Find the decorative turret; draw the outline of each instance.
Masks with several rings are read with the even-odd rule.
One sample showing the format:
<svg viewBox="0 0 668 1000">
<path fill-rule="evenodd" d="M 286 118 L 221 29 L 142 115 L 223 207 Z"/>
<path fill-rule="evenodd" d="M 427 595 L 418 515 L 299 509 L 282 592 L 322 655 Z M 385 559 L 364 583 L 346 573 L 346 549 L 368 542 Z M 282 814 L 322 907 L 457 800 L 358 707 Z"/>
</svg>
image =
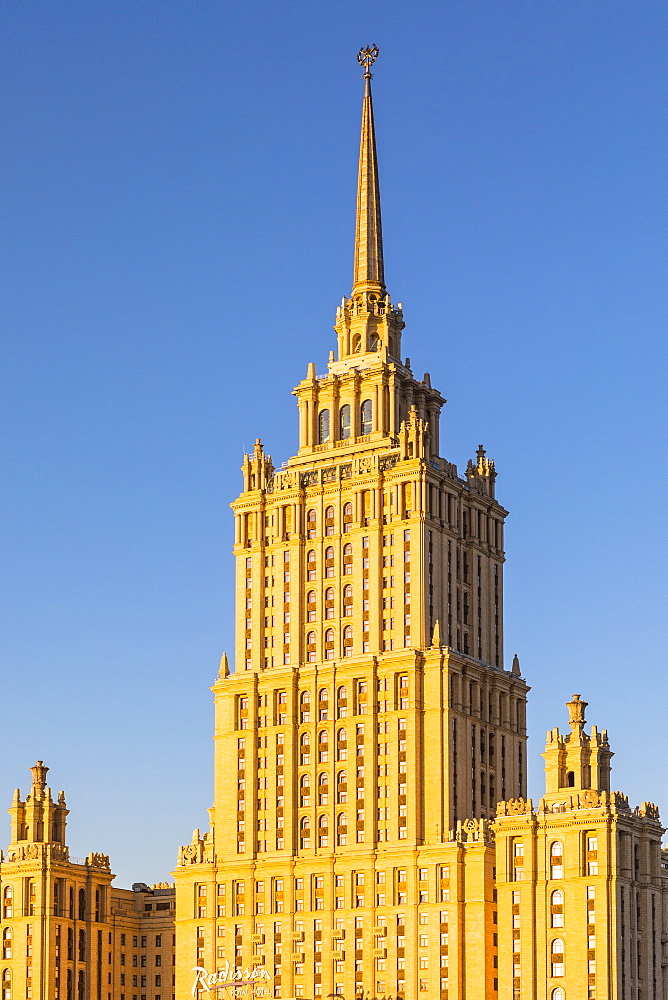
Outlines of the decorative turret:
<svg viewBox="0 0 668 1000">
<path fill-rule="evenodd" d="M 392 305 L 385 286 L 380 196 L 372 97 L 370 68 L 379 54 L 378 48 L 373 45 L 359 51 L 358 60 L 363 67 L 365 84 L 362 113 L 357 195 L 353 286 L 351 298 L 343 300 L 337 311 L 335 328 L 338 335 L 338 361 L 352 355 L 376 354 L 386 361 L 390 358 L 399 361 L 401 356 L 401 331 L 404 327 L 401 304 L 395 309 Z"/>
<path fill-rule="evenodd" d="M 613 754 L 610 748 L 606 730 L 599 731 L 593 725 L 589 736 L 585 731 L 585 711 L 588 703 L 581 700 L 580 694 L 574 694 L 572 700 L 567 704 L 571 734 L 562 735 L 557 727 L 548 732 L 545 752 L 546 790 L 547 795 L 560 792 L 565 789 L 610 791 L 610 760 Z"/>
<path fill-rule="evenodd" d="M 59 791 L 57 803 L 53 802 L 50 788 L 46 784 L 46 776 L 49 769 L 40 760 L 31 768 L 32 776 L 31 792 L 26 795 L 25 801 L 21 800 L 19 788 L 15 790 L 13 800 L 9 812 L 11 819 L 11 843 L 14 845 L 21 842 L 36 843 L 56 843 L 64 846 L 66 842 L 66 819 L 68 812 L 63 791 Z"/>
<path fill-rule="evenodd" d="M 481 443 L 477 450 L 476 457 L 476 461 L 469 460 L 467 465 L 466 476 L 469 486 L 474 489 L 483 494 L 493 498 L 495 495 L 495 480 L 497 475 L 494 465 L 494 461 L 487 458 L 485 450 Z"/>
<path fill-rule="evenodd" d="M 253 455 L 246 454 L 241 468 L 244 476 L 244 491 L 265 489 L 273 474 L 273 467 L 271 456 L 264 453 L 261 440 L 257 437 L 254 447 Z"/>
</svg>

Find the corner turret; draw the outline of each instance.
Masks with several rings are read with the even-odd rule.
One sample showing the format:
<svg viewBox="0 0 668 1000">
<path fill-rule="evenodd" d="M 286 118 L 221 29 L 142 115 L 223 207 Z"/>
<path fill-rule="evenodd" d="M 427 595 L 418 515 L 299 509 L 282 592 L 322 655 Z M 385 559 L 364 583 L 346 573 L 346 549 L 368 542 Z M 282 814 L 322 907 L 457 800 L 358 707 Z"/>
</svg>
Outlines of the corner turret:
<svg viewBox="0 0 668 1000">
<path fill-rule="evenodd" d="M 610 748 L 606 729 L 598 731 L 596 726 L 592 726 L 590 736 L 585 731 L 585 711 L 588 703 L 581 700 L 580 694 L 575 694 L 568 704 L 571 734 L 562 735 L 557 727 L 548 732 L 545 752 L 546 796 L 562 793 L 564 789 L 610 791 L 610 760 L 613 754 Z"/>
</svg>

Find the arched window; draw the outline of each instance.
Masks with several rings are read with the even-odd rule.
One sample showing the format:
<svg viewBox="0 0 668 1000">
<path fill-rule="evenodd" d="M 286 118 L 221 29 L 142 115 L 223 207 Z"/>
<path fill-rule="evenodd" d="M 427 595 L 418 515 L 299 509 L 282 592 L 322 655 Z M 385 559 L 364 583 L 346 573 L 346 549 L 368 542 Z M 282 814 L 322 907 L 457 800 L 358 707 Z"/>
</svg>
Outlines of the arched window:
<svg viewBox="0 0 668 1000">
<path fill-rule="evenodd" d="M 307 581 L 315 581 L 316 577 L 316 555 L 315 550 L 309 550 L 307 557 Z"/>
<path fill-rule="evenodd" d="M 12 928 L 4 928 L 2 940 L 2 954 L 3 960 L 10 960 L 12 957 Z"/>
<path fill-rule="evenodd" d="M 334 618 L 334 591 L 332 587 L 328 587 L 325 591 L 324 596 L 325 601 L 324 618 L 330 620 Z"/>
<path fill-rule="evenodd" d="M 551 973 L 552 977 L 564 977 L 564 941 L 556 937 L 552 942 L 551 947 Z"/>
<path fill-rule="evenodd" d="M 550 847 L 550 877 L 553 879 L 563 879 L 563 844 L 559 841 L 553 841 Z"/>
<path fill-rule="evenodd" d="M 557 987 L 552 991 L 551 996 L 551 1000 L 565 1000 L 566 995 L 565 990 L 561 987 Z"/>
<path fill-rule="evenodd" d="M 310 720 L 310 696 L 308 691 L 303 691 L 300 698 L 301 723 L 308 723 Z"/>
<path fill-rule="evenodd" d="M 301 775 L 300 784 L 300 807 L 303 808 L 310 806 L 310 778 L 308 774 Z"/>
<path fill-rule="evenodd" d="M 328 847 L 328 817 L 325 815 L 321 815 L 318 821 L 318 847 Z"/>
<path fill-rule="evenodd" d="M 337 817 L 337 846 L 345 846 L 347 843 L 347 817 L 346 813 L 339 813 Z"/>
<path fill-rule="evenodd" d="M 343 653 L 344 657 L 352 656 L 352 643 L 353 639 L 352 626 L 345 626 L 343 630 Z"/>
<path fill-rule="evenodd" d="M 12 1000 L 12 981 L 11 970 L 5 968 L 2 973 L 2 1000 Z"/>
<path fill-rule="evenodd" d="M 309 733 L 303 733 L 300 739 L 300 765 L 308 765 L 310 762 L 310 748 Z"/>
<path fill-rule="evenodd" d="M 325 549 L 325 577 L 331 578 L 334 577 L 334 548 L 330 546 Z"/>
<path fill-rule="evenodd" d="M 564 892 L 560 889 L 553 891 L 551 895 L 551 926 L 554 928 L 560 928 L 564 926 Z"/>
<path fill-rule="evenodd" d="M 322 444 L 328 442 L 330 437 L 330 413 L 328 409 L 320 410 L 319 418 L 318 433 L 319 443 Z"/>
<path fill-rule="evenodd" d="M 325 528 L 324 533 L 326 536 L 330 536 L 334 534 L 334 510 L 333 506 L 328 506 L 325 510 Z"/>
<path fill-rule="evenodd" d="M 315 591 L 309 591 L 307 595 L 307 622 L 316 622 L 316 595 Z"/>
<path fill-rule="evenodd" d="M 319 721 L 326 721 L 328 718 L 328 691 L 325 687 L 319 690 Z"/>
<path fill-rule="evenodd" d="M 301 848 L 307 848 L 310 846 L 310 822 L 308 816 L 303 816 L 300 822 L 300 832 Z"/>
<path fill-rule="evenodd" d="M 343 549 L 343 553 L 344 557 L 348 556 L 352 556 L 352 544 L 350 543 L 346 543 Z"/>
<path fill-rule="evenodd" d="M 334 633 L 333 629 L 327 629 L 324 634 L 325 646 L 325 653 L 324 651 L 325 660 L 334 660 Z"/>
<path fill-rule="evenodd" d="M 78 920 L 85 920 L 86 914 L 86 897 L 85 890 L 81 887 L 78 894 Z"/>
<path fill-rule="evenodd" d="M 353 613 L 352 600 L 353 602 L 353 592 L 352 585 L 348 584 L 343 589 L 343 617 L 351 617 Z"/>
<path fill-rule="evenodd" d="M 318 805 L 328 805 L 328 775 L 323 771 L 318 778 Z"/>
<path fill-rule="evenodd" d="M 313 540 L 316 536 L 316 513 L 315 509 L 308 509 L 306 516 L 306 537 Z"/>
<path fill-rule="evenodd" d="M 344 533 L 351 531 L 353 516 L 353 506 L 351 502 L 347 502 L 343 508 L 343 518 L 342 529 Z"/>
<path fill-rule="evenodd" d="M 368 399 L 362 402 L 360 410 L 360 415 L 361 419 L 360 426 L 360 430 L 362 435 L 370 434 L 372 430 L 372 401 Z"/>
<path fill-rule="evenodd" d="M 319 734 L 318 739 L 318 746 L 319 762 L 322 763 L 328 762 L 328 734 L 326 730 L 322 730 Z"/>
<path fill-rule="evenodd" d="M 339 686 L 337 693 L 337 717 L 342 718 L 346 717 L 348 704 L 347 699 L 347 688 L 344 686 Z"/>
<path fill-rule="evenodd" d="M 3 893 L 3 915 L 5 919 L 11 919 L 13 915 L 13 890 L 12 886 L 6 886 Z"/>
<path fill-rule="evenodd" d="M 337 804 L 345 804 L 347 800 L 347 776 L 346 771 L 342 770 L 337 773 Z"/>
<path fill-rule="evenodd" d="M 316 632 L 309 632 L 306 637 L 307 662 L 315 662 L 316 658 Z"/>
<path fill-rule="evenodd" d="M 337 760 L 347 760 L 347 735 L 345 729 L 342 728 L 338 730 L 337 737 Z"/>
<path fill-rule="evenodd" d="M 348 542 L 343 548 L 343 575 L 351 575 L 353 571 L 352 545 Z"/>
<path fill-rule="evenodd" d="M 346 404 L 340 408 L 339 421 L 339 436 L 340 440 L 345 440 L 349 438 L 351 434 L 351 410 L 350 406 Z"/>
<path fill-rule="evenodd" d="M 361 353 L 362 341 L 361 336 L 359 333 L 354 336 L 353 341 L 353 353 Z"/>
</svg>

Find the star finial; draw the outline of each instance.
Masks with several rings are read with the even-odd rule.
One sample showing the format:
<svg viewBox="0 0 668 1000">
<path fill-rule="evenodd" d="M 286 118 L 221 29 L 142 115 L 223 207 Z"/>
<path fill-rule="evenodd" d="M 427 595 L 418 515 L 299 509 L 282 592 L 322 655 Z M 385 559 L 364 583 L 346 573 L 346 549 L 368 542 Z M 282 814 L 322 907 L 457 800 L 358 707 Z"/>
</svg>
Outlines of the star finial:
<svg viewBox="0 0 668 1000">
<path fill-rule="evenodd" d="M 364 78 L 371 78 L 370 68 L 377 58 L 379 54 L 379 49 L 375 44 L 359 50 L 357 57 L 358 61 L 365 69 Z"/>
</svg>

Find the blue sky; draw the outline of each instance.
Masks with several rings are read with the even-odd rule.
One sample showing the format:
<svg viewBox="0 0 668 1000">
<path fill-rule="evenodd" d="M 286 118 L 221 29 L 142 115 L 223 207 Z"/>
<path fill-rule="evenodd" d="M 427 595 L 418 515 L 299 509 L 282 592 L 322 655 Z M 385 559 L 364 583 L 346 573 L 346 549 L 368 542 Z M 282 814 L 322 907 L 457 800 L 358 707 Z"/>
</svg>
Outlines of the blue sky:
<svg viewBox="0 0 668 1000">
<path fill-rule="evenodd" d="M 463 467 L 481 441 L 498 465 L 497 497 L 507 508 L 506 654 L 517 652 L 530 685 L 530 794 L 541 795 L 544 730 L 566 721 L 564 703 L 576 691 L 590 702 L 589 720 L 611 732 L 614 787 L 668 810 L 664 757 L 666 702 L 665 378 L 668 133 L 666 129 L 668 4 L 655 2 L 513 0 L 285 2 L 8 2 L 3 3 L 2 62 L 4 232 L 2 370 L 2 669 L 4 714 L 0 798 L 8 807 L 15 784 L 26 791 L 31 763 L 44 758 L 52 787 L 67 791 L 72 852 L 108 851 L 121 884 L 164 879 L 195 826 L 205 827 L 212 786 L 212 684 L 221 652 L 233 648 L 231 501 L 240 489 L 241 456 L 259 434 L 279 465 L 295 450 L 297 423 L 292 390 L 312 360 L 321 372 L 332 346 L 335 306 L 350 289 L 361 79 L 355 56 L 361 44 L 379 44 L 374 84 L 388 288 L 405 313 L 404 351 L 447 397 L 441 435 L 443 456 Z"/>
</svg>

